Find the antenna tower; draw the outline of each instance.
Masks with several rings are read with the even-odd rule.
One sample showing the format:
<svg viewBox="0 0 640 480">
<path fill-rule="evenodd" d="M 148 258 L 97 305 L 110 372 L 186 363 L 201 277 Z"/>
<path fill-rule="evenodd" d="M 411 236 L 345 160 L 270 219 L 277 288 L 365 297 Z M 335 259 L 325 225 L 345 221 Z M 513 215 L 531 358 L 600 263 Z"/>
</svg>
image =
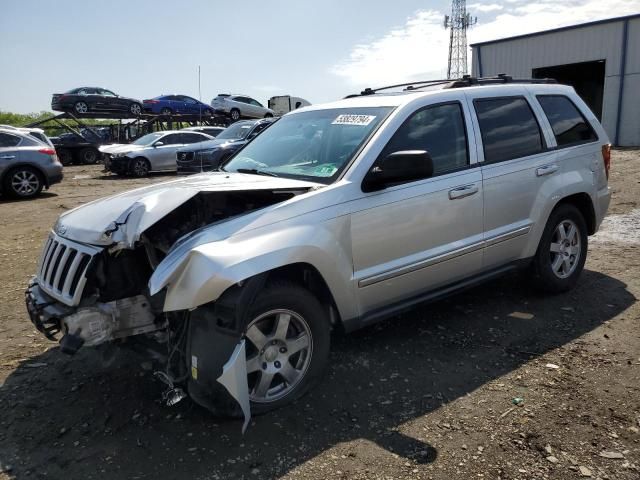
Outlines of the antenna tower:
<svg viewBox="0 0 640 480">
<path fill-rule="evenodd" d="M 447 79 L 458 79 L 467 74 L 467 29 L 477 23 L 477 17 L 472 17 L 466 10 L 466 0 L 452 0 L 452 5 L 451 16 L 445 14 L 444 23 L 444 29 L 450 29 L 450 38 L 448 60 Z"/>
</svg>

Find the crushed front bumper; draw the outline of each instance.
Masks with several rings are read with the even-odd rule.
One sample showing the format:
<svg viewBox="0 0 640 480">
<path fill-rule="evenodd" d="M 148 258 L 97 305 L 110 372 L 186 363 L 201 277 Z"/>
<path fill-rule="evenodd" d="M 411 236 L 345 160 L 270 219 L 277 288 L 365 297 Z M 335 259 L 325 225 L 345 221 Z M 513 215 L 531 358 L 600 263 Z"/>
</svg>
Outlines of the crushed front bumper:
<svg viewBox="0 0 640 480">
<path fill-rule="evenodd" d="M 65 305 L 50 297 L 40 288 L 36 280 L 32 279 L 25 293 L 25 300 L 28 313 L 31 321 L 39 332 L 43 333 L 49 340 L 59 340 L 58 335 L 62 331 L 61 322 L 62 318 L 73 313 L 74 309 Z"/>
</svg>

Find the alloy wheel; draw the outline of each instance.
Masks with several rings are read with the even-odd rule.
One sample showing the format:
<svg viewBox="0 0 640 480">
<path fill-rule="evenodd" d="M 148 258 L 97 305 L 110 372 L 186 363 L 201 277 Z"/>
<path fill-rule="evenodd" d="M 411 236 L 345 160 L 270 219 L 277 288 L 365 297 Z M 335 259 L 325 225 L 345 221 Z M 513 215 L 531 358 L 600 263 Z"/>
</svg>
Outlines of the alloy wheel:
<svg viewBox="0 0 640 480">
<path fill-rule="evenodd" d="M 14 172 L 11 179 L 11 184 L 12 188 L 16 194 L 23 197 L 27 197 L 36 194 L 40 188 L 40 180 L 34 172 L 27 170 L 19 170 Z"/>
<path fill-rule="evenodd" d="M 79 102 L 75 104 L 75 111 L 78 113 L 83 114 L 88 112 L 88 105 L 84 102 Z"/>
<path fill-rule="evenodd" d="M 136 116 L 140 115 L 142 111 L 141 108 L 142 107 L 138 104 L 134 103 L 135 104 L 131 104 L 130 109 L 131 114 L 135 115 Z"/>
<path fill-rule="evenodd" d="M 146 160 L 142 159 L 138 159 L 134 161 L 132 170 L 133 170 L 134 175 L 138 177 L 142 177 L 147 175 L 149 171 L 149 167 Z"/>
<path fill-rule="evenodd" d="M 306 320 L 299 314 L 293 311 L 284 309 L 276 309 L 262 314 L 249 323 L 245 336 L 248 341 L 247 356 L 247 369 L 250 397 L 251 401 L 257 403 L 269 403 L 274 402 L 290 394 L 303 378 L 311 361 L 313 346 L 311 330 Z"/>
<path fill-rule="evenodd" d="M 556 227 L 552 236 L 550 246 L 550 258 L 552 270 L 557 277 L 563 279 L 569 277 L 575 270 L 578 266 L 581 254 L 581 244 L 580 233 L 576 224 L 571 220 L 566 219 L 560 222 Z"/>
</svg>

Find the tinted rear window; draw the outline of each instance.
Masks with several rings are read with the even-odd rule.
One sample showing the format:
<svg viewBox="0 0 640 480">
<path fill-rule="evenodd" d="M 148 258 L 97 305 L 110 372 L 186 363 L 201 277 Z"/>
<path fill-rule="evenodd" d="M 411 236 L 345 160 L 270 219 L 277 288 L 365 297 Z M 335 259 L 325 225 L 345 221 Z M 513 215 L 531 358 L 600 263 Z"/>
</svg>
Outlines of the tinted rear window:
<svg viewBox="0 0 640 480">
<path fill-rule="evenodd" d="M 484 150 L 485 163 L 494 163 L 532 155 L 541 152 L 543 148 L 542 135 L 536 119 L 527 101 L 522 97 L 506 97 L 504 98 L 482 99 L 475 100 L 474 104 L 480 127 Z"/>
<path fill-rule="evenodd" d="M 566 146 L 595 141 L 598 139 L 592 128 L 586 119 L 568 97 L 559 95 L 542 95 L 537 97 L 548 119 L 554 133 L 558 147 Z"/>
</svg>

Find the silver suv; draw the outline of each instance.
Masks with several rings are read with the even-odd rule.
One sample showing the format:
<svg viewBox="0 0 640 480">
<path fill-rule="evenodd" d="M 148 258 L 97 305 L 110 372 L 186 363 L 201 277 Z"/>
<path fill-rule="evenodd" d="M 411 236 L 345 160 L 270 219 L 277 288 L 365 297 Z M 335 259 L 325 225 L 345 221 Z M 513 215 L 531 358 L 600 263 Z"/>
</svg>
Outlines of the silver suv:
<svg viewBox="0 0 640 480">
<path fill-rule="evenodd" d="M 212 100 L 211 104 L 216 113 L 221 113 L 229 115 L 234 122 L 242 118 L 266 118 L 273 117 L 276 112 L 264 106 L 256 100 L 246 95 L 228 94 L 219 94 Z"/>
<path fill-rule="evenodd" d="M 154 339 L 159 352 L 170 352 L 162 371 L 171 403 L 188 393 L 193 399 L 217 412 L 246 415 L 272 410 L 301 396 L 318 380 L 328 361 L 330 330 L 339 326 L 348 332 L 517 268 L 529 268 L 535 285 L 554 294 L 574 287 L 586 260 L 588 237 L 596 232 L 608 207 L 610 146 L 603 128 L 572 88 L 550 83 L 519 82 L 504 78 L 487 80 L 472 79 L 435 85 L 415 85 L 407 91 L 386 94 L 370 90 L 335 103 L 304 108 L 286 115 L 233 156 L 220 171 L 147 187 L 97 201 L 62 215 L 47 239 L 37 273 L 27 290 L 27 305 L 33 323 L 50 338 L 59 338 L 64 352 L 126 337 Z"/>
</svg>

